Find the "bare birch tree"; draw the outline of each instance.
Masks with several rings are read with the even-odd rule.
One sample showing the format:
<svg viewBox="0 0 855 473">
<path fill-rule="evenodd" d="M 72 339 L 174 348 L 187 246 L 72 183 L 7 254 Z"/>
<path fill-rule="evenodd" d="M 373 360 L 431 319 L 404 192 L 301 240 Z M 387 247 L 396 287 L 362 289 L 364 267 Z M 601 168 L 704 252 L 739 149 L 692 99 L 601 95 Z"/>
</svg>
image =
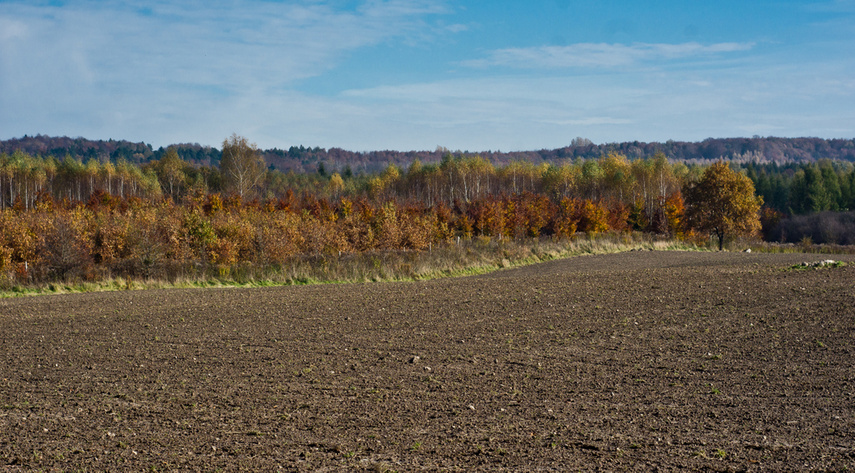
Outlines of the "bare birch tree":
<svg viewBox="0 0 855 473">
<path fill-rule="evenodd" d="M 224 141 L 220 167 L 223 178 L 225 189 L 238 195 L 243 199 L 249 197 L 264 177 L 266 168 L 264 161 L 255 143 L 249 144 L 247 138 L 234 134 Z"/>
</svg>

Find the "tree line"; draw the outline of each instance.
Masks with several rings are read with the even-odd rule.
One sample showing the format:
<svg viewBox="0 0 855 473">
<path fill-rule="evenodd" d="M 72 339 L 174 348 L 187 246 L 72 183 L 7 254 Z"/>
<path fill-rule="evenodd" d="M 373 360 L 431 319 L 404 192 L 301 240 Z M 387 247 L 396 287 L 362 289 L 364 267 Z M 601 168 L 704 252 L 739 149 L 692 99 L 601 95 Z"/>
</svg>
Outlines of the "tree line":
<svg viewBox="0 0 855 473">
<path fill-rule="evenodd" d="M 754 137 L 750 138 L 711 138 L 698 142 L 670 141 L 662 142 L 629 142 L 596 144 L 585 138 L 576 138 L 566 147 L 528 151 L 505 152 L 492 150 L 480 151 L 451 151 L 438 145 L 435 150 L 413 151 L 395 151 L 391 150 L 356 152 L 335 148 L 292 146 L 287 149 L 275 149 L 259 150 L 267 165 L 284 173 L 291 171 L 300 174 L 314 173 L 321 165 L 331 172 L 377 173 L 391 163 L 401 168 L 407 168 L 416 160 L 425 163 L 439 163 L 447 153 L 455 156 L 478 155 L 496 166 L 505 166 L 515 161 L 558 164 L 567 160 L 592 159 L 611 154 L 619 154 L 633 160 L 649 158 L 661 153 L 670 160 L 701 164 L 710 164 L 718 160 L 742 163 L 776 163 L 780 165 L 791 163 L 809 163 L 824 159 L 855 162 L 855 139 Z M 184 160 L 198 166 L 218 166 L 221 155 L 221 149 L 196 143 L 185 143 L 154 149 L 151 145 L 120 140 L 88 140 L 84 138 L 52 137 L 37 135 L 0 141 L 0 152 L 10 154 L 18 150 L 31 155 L 69 157 L 85 162 L 91 159 L 116 163 L 121 160 L 140 165 L 163 158 L 169 149 L 175 149 Z"/>
<path fill-rule="evenodd" d="M 732 235 L 757 235 L 761 199 L 755 196 L 752 181 L 722 161 L 706 167 L 671 162 L 663 155 L 634 161 L 615 153 L 590 160 L 567 161 L 560 165 L 517 161 L 498 167 L 479 155 L 457 156 L 447 152 L 439 163 L 427 164 L 415 161 L 405 170 L 389 164 L 381 173 L 358 175 L 320 170 L 309 175 L 268 169 L 260 151 L 244 137 L 233 135 L 224 141 L 219 166 L 197 166 L 183 160 L 176 149 L 169 149 L 162 158 L 137 167 L 122 160 L 118 163 L 35 157 L 19 151 L 0 155 L 0 275 L 17 280 L 40 281 L 70 278 L 98 278 L 107 275 L 156 276 L 169 268 L 215 268 L 226 273 L 237 264 L 277 266 L 299 255 L 325 255 L 385 251 L 420 251 L 464 238 L 517 239 L 532 237 L 568 238 L 580 233 L 645 231 L 701 241 L 714 234 L 720 246 Z"/>
<path fill-rule="evenodd" d="M 133 196 L 122 198 L 96 189 L 87 202 L 55 201 L 48 192 L 40 192 L 32 208 L 24 211 L 20 205 L 0 211 L 0 280 L 36 282 L 75 279 L 91 280 L 112 277 L 156 278 L 171 274 L 197 275 L 215 270 L 222 276 L 243 265 L 267 268 L 285 267 L 291 259 L 308 255 L 324 256 L 383 251 L 423 251 L 462 239 L 485 238 L 495 240 L 535 237 L 569 238 L 581 233 L 627 232 L 642 221 L 617 199 L 596 201 L 566 196 L 549 196 L 524 190 L 515 194 L 473 196 L 467 203 L 456 198 L 451 205 L 442 200 L 430 206 L 422 201 L 363 195 L 332 200 L 306 192 L 298 196 L 290 190 L 281 198 L 243 200 L 239 194 L 195 194 L 179 204 L 170 198 L 146 199 Z M 702 241 L 709 232 L 717 234 L 721 245 L 726 236 L 757 233 L 759 200 L 750 191 L 750 181 L 722 163 L 704 170 L 699 181 L 685 188 L 691 200 L 685 204 L 679 192 L 665 199 L 659 230 L 678 237 Z M 734 180 L 742 186 L 730 199 L 716 200 Z M 708 212 L 715 208 L 728 209 L 727 213 Z"/>
<path fill-rule="evenodd" d="M 322 162 L 314 172 L 279 171 L 266 164 L 264 152 L 255 148 L 254 152 L 260 159 L 258 178 L 254 191 L 258 197 L 280 197 L 289 189 L 298 193 L 306 191 L 331 197 L 368 193 L 391 195 L 424 200 L 431 204 L 444 198 L 449 203 L 458 198 L 465 200 L 485 194 L 523 191 L 570 195 L 597 200 L 616 192 L 629 206 L 643 200 L 647 216 L 654 214 L 656 184 L 672 189 L 699 171 L 700 165 L 674 162 L 661 153 L 648 158 L 631 160 L 624 155 L 613 152 L 595 159 L 568 159 L 557 163 L 513 161 L 501 167 L 480 155 L 456 155 L 447 151 L 438 162 L 424 164 L 416 158 L 406 169 L 390 164 L 377 173 L 354 174 L 348 166 L 338 172 L 330 172 Z M 61 159 L 29 154 L 19 150 L 0 154 L 0 208 L 11 207 L 19 196 L 25 209 L 31 207 L 38 192 L 44 189 L 56 199 L 84 201 L 98 188 L 122 197 L 132 196 L 150 198 L 166 195 L 179 202 L 188 194 L 216 192 L 227 193 L 235 190 L 223 179 L 222 152 L 218 151 L 213 164 L 199 165 L 188 148 L 168 148 L 157 158 L 138 166 L 120 157 L 117 161 L 81 160 L 67 155 Z M 784 216 L 855 209 L 855 164 L 824 159 L 810 163 L 731 163 L 749 177 L 768 208 Z M 650 177 L 650 173 L 659 173 L 658 184 Z"/>
<path fill-rule="evenodd" d="M 851 163 L 824 159 L 817 162 L 800 164 L 792 163 L 783 165 L 748 163 L 741 166 L 754 184 L 758 195 L 762 196 L 767 207 L 783 214 L 792 215 L 802 215 L 826 211 L 838 211 L 855 210 L 855 165 Z"/>
<path fill-rule="evenodd" d="M 677 198 L 684 183 L 700 175 L 703 167 L 671 162 L 662 154 L 648 159 L 632 160 L 615 153 L 589 160 L 580 159 L 557 164 L 516 161 L 498 167 L 479 155 L 456 156 L 447 152 L 438 163 L 423 164 L 417 159 L 406 170 L 390 164 L 379 173 L 357 175 L 350 172 L 328 172 L 322 167 L 314 173 L 281 172 L 267 168 L 261 152 L 244 138 L 234 136 L 225 141 L 218 166 L 199 166 L 183 159 L 175 149 L 169 148 L 162 158 L 138 166 L 123 160 L 116 162 L 35 156 L 18 151 L 0 154 L 0 209 L 16 207 L 26 210 L 34 208 L 41 194 L 47 194 L 55 201 L 86 203 L 97 191 L 124 199 L 132 197 L 151 200 L 167 198 L 178 204 L 207 194 L 237 195 L 243 200 L 281 200 L 289 193 L 297 195 L 308 194 L 333 201 L 346 197 L 376 200 L 419 201 L 430 207 L 442 203 L 448 206 L 464 205 L 493 196 L 529 193 L 543 196 L 556 203 L 565 198 L 603 202 L 623 208 L 628 212 L 631 227 L 638 230 L 662 230 L 667 200 Z"/>
</svg>

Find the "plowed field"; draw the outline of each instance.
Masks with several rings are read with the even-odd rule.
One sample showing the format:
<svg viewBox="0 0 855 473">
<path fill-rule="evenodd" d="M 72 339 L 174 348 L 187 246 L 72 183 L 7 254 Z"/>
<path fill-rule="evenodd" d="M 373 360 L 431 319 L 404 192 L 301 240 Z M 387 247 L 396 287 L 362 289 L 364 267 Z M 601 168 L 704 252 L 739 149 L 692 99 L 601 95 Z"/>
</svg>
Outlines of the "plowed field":
<svg viewBox="0 0 855 473">
<path fill-rule="evenodd" d="M 711 470 L 716 471 L 835 470 L 855 468 L 855 265 L 813 270 L 787 270 L 793 264 L 826 256 L 679 252 L 630 252 L 612 255 L 579 257 L 479 276 L 420 282 L 240 289 L 136 291 L 20 298 L 0 300 L 0 471 L 81 470 L 426 471 Z M 831 256 L 852 263 L 852 256 Z"/>
</svg>

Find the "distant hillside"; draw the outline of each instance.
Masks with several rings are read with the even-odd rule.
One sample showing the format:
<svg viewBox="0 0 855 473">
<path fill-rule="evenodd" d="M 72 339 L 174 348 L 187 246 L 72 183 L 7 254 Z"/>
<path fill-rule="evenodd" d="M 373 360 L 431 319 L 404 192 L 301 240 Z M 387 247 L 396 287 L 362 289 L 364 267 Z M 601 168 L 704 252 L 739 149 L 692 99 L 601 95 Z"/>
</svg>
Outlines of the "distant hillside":
<svg viewBox="0 0 855 473">
<path fill-rule="evenodd" d="M 712 138 L 699 142 L 628 142 L 597 145 L 584 138 L 575 138 L 569 146 L 557 149 L 519 152 L 479 151 L 451 151 L 454 155 L 477 154 L 497 165 L 503 165 L 515 160 L 524 160 L 536 163 L 581 158 L 595 158 L 613 152 L 622 154 L 631 159 L 648 157 L 660 152 L 672 160 L 691 162 L 706 162 L 723 159 L 745 162 L 769 163 L 812 162 L 825 158 L 835 160 L 855 162 L 855 139 L 787 138 L 756 137 L 752 138 Z M 267 165 L 285 172 L 316 172 L 321 162 L 328 171 L 350 168 L 354 172 L 373 172 L 392 164 L 405 168 L 417 159 L 426 164 L 439 162 L 449 150 L 441 148 L 431 151 L 386 151 L 354 152 L 336 148 L 326 149 L 293 146 L 287 150 L 275 149 L 263 150 Z M 81 160 L 96 159 L 100 161 L 125 159 L 130 162 L 140 164 L 162 157 L 166 150 L 162 148 L 155 150 L 149 144 L 110 140 L 91 140 L 83 138 L 53 137 L 38 135 L 0 141 L 0 153 L 11 153 L 18 149 L 30 154 L 45 156 L 51 155 L 61 159 L 67 155 Z M 173 145 L 184 160 L 201 165 L 218 165 L 221 155 L 217 148 L 185 143 Z"/>
</svg>

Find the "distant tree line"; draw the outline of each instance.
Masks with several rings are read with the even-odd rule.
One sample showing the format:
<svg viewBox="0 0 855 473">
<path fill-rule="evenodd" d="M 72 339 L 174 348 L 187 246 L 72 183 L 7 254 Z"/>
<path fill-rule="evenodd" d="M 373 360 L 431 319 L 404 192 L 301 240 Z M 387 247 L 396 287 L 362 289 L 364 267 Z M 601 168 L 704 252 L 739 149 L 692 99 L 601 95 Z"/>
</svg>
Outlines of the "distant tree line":
<svg viewBox="0 0 855 473">
<path fill-rule="evenodd" d="M 529 151 L 505 152 L 491 150 L 483 151 L 452 151 L 441 147 L 428 151 L 379 151 L 357 152 L 336 148 L 293 146 L 286 150 L 280 149 L 258 150 L 268 166 L 285 173 L 291 171 L 301 174 L 316 172 L 322 165 L 327 172 L 375 173 L 392 164 L 404 169 L 417 160 L 423 163 L 439 163 L 447 153 L 457 157 L 478 155 L 495 166 L 504 166 L 515 161 L 526 161 L 537 164 L 545 162 L 559 164 L 567 160 L 592 159 L 611 154 L 620 154 L 632 160 L 649 158 L 662 153 L 668 160 L 699 164 L 710 164 L 720 159 L 732 162 L 768 164 L 809 163 L 823 159 L 855 162 L 855 139 L 753 137 L 741 138 L 708 139 L 698 142 L 667 141 L 663 142 L 631 142 L 596 144 L 585 138 L 574 138 L 567 147 Z M 165 148 L 152 149 L 149 144 L 110 140 L 88 140 L 83 138 L 51 137 L 37 135 L 0 141 L 0 151 L 9 154 L 19 150 L 30 155 L 66 157 L 83 161 L 94 159 L 102 162 L 123 160 L 130 163 L 141 164 L 162 159 L 169 148 L 175 149 L 182 159 L 196 165 L 218 166 L 222 150 L 193 143 L 176 144 Z"/>
</svg>

